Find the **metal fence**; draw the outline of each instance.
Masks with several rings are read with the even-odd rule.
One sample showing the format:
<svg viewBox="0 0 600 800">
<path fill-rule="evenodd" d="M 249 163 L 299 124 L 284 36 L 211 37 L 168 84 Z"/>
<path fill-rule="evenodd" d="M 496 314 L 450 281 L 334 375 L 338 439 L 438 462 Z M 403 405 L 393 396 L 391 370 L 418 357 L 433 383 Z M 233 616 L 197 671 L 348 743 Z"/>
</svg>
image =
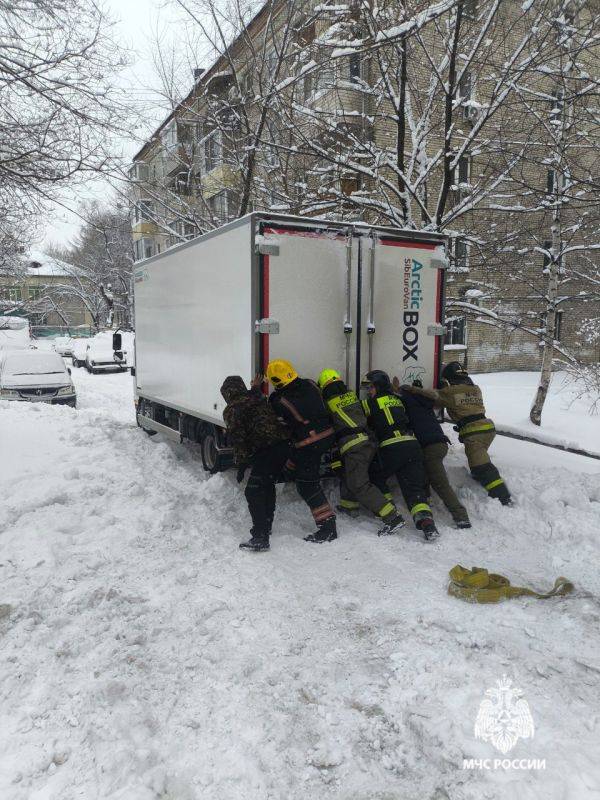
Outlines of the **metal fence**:
<svg viewBox="0 0 600 800">
<path fill-rule="evenodd" d="M 31 331 L 33 338 L 54 338 L 60 336 L 65 336 L 87 338 L 92 337 L 96 332 L 93 326 L 89 325 L 69 326 L 31 325 Z"/>
</svg>

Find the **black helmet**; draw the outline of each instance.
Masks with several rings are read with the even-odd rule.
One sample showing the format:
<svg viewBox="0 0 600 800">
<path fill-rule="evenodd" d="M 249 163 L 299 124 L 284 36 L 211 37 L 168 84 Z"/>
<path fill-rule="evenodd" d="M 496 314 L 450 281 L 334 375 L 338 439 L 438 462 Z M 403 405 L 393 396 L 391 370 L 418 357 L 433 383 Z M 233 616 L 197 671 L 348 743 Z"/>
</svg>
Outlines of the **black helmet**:
<svg viewBox="0 0 600 800">
<path fill-rule="evenodd" d="M 377 391 L 383 393 L 392 391 L 392 385 L 388 374 L 381 370 L 373 370 L 367 373 L 367 380 L 375 387 Z"/>
<path fill-rule="evenodd" d="M 447 381 L 451 382 L 458 379 L 462 379 L 469 376 L 466 370 L 458 361 L 453 361 L 444 366 L 442 373 L 442 378 Z"/>
<path fill-rule="evenodd" d="M 244 396 L 249 392 L 244 381 L 240 376 L 234 376 L 228 376 L 224 381 L 221 387 L 221 394 L 226 402 L 229 403 L 233 400 Z"/>
</svg>

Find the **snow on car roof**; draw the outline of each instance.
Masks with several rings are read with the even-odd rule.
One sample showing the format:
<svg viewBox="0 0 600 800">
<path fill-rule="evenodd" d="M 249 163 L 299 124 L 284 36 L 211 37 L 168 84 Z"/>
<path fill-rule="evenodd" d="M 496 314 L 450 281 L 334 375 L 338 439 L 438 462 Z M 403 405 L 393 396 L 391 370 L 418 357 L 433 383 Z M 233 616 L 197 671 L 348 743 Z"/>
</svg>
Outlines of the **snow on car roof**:
<svg viewBox="0 0 600 800">
<path fill-rule="evenodd" d="M 66 370 L 62 357 L 55 353 L 51 352 L 45 352 L 24 350 L 17 352 L 9 352 L 4 356 L 1 367 L 3 372 L 14 375 L 19 373 L 40 374 L 50 372 L 65 372 Z"/>
</svg>

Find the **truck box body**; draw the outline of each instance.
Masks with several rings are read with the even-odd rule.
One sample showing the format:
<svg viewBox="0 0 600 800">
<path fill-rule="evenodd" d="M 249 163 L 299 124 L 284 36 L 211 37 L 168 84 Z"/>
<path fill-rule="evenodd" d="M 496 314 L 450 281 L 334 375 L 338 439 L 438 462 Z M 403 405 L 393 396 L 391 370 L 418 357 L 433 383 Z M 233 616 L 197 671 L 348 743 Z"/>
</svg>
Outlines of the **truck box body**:
<svg viewBox="0 0 600 800">
<path fill-rule="evenodd" d="M 446 239 L 438 235 L 267 214 L 255 213 L 135 265 L 136 383 L 138 398 L 222 427 L 224 403 L 219 390 L 225 376 L 238 373 L 247 381 L 276 357 L 290 360 L 301 375 L 315 379 L 323 368 L 336 368 L 357 391 L 368 369 L 380 368 L 408 383 L 419 377 L 427 387 L 437 383 L 442 350 L 445 251 Z"/>
</svg>

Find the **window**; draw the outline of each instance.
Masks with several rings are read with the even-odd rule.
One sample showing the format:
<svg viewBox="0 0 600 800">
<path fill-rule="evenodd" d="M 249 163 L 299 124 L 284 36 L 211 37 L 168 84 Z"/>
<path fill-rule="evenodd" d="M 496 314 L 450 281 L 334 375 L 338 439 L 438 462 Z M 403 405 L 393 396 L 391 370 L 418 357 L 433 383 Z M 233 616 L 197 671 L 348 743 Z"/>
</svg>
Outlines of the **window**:
<svg viewBox="0 0 600 800">
<path fill-rule="evenodd" d="M 317 92 L 331 88 L 335 83 L 335 72 L 332 64 L 322 64 L 320 68 L 314 76 L 313 85 L 313 91 Z"/>
<path fill-rule="evenodd" d="M 555 328 L 554 337 L 553 341 L 561 341 L 562 330 L 563 316 L 563 311 L 559 310 L 555 310 Z M 540 315 L 540 324 L 542 329 L 546 329 L 546 324 L 547 316 L 546 311 Z"/>
<path fill-rule="evenodd" d="M 468 192 L 470 182 L 471 168 L 471 160 L 470 156 L 465 155 L 461 156 L 453 169 L 452 178 L 452 187 L 454 194 L 454 202 L 460 202 Z"/>
<path fill-rule="evenodd" d="M 453 241 L 452 256 L 452 271 L 459 272 L 468 272 L 468 244 L 465 239 L 458 238 Z"/>
<path fill-rule="evenodd" d="M 188 220 L 183 220 L 174 220 L 168 225 L 172 231 L 169 235 L 167 243 L 167 247 L 171 247 L 182 242 L 183 241 L 192 239 L 199 234 L 198 227 L 192 222 Z"/>
<path fill-rule="evenodd" d="M 169 150 L 174 148 L 177 144 L 177 126 L 175 122 L 171 122 L 170 124 L 166 126 L 161 135 L 162 141 L 164 147 Z"/>
<path fill-rule="evenodd" d="M 550 103 L 551 107 L 550 112 L 550 119 L 552 124 L 560 124 L 561 119 L 564 106 L 564 89 L 555 89 L 553 92 L 553 98 Z"/>
<path fill-rule="evenodd" d="M 349 68 L 349 77 L 350 81 L 355 82 L 360 81 L 361 77 L 361 55 L 357 53 L 350 56 L 349 59 L 348 70 Z"/>
<path fill-rule="evenodd" d="M 551 258 L 549 253 L 552 247 L 552 241 L 546 240 L 543 244 L 544 249 L 549 252 L 543 255 L 543 271 L 546 272 L 548 271 L 548 268 L 551 262 Z"/>
<path fill-rule="evenodd" d="M 40 300 L 43 294 L 42 288 L 38 286 L 34 287 L 30 286 L 28 290 L 28 297 L 30 301 L 35 301 Z"/>
<path fill-rule="evenodd" d="M 228 221 L 229 217 L 229 211 L 230 199 L 227 191 L 222 191 L 207 200 L 208 207 L 215 220 L 221 223 Z"/>
<path fill-rule="evenodd" d="M 462 114 L 465 120 L 475 121 L 476 109 L 470 102 L 473 98 L 473 88 L 474 82 L 471 73 L 465 71 L 461 77 L 458 86 L 458 98 L 462 107 Z"/>
<path fill-rule="evenodd" d="M 0 288 L 0 296 L 3 300 L 11 302 L 21 302 L 22 298 L 22 292 L 21 287 L 9 287 L 5 286 Z"/>
<path fill-rule="evenodd" d="M 547 170 L 547 186 L 546 188 L 547 194 L 553 194 L 555 190 L 556 180 L 556 174 L 554 170 Z"/>
<path fill-rule="evenodd" d="M 154 206 L 154 202 L 150 200 L 145 199 L 137 202 L 134 207 L 134 223 L 137 223 L 149 221 L 153 221 Z"/>
<path fill-rule="evenodd" d="M 221 131 L 215 130 L 210 133 L 203 141 L 204 169 L 205 172 L 210 172 L 222 163 L 222 146 Z"/>
<path fill-rule="evenodd" d="M 444 341 L 444 345 L 466 345 L 466 316 L 455 316 L 447 319 L 445 324 L 446 330 Z"/>
<path fill-rule="evenodd" d="M 148 165 L 143 162 L 134 162 L 130 169 L 129 175 L 132 180 L 141 181 L 148 181 Z"/>
<path fill-rule="evenodd" d="M 154 253 L 153 239 L 147 238 L 142 238 L 134 242 L 134 252 L 136 261 L 151 257 Z"/>
</svg>

